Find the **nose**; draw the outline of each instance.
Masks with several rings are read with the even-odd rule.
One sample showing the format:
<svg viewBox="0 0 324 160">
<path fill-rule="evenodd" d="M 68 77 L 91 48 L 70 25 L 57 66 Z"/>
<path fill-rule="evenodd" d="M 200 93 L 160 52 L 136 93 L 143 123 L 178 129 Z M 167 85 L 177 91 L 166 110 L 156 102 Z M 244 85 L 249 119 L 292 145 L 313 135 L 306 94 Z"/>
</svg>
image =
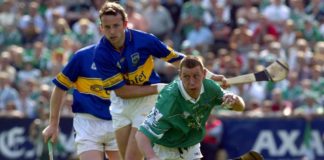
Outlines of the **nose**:
<svg viewBox="0 0 324 160">
<path fill-rule="evenodd" d="M 194 86 L 196 82 L 194 78 L 190 78 L 189 82 L 190 86 Z"/>
</svg>

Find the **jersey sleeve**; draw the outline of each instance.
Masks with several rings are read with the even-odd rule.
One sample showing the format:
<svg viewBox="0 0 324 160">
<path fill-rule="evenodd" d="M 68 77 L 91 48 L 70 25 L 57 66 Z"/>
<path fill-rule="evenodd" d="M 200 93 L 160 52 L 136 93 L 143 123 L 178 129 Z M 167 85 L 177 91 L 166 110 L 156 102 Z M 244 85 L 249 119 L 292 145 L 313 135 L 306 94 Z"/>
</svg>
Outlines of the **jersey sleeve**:
<svg viewBox="0 0 324 160">
<path fill-rule="evenodd" d="M 77 79 L 79 75 L 79 72 L 81 67 L 80 58 L 81 58 L 77 53 L 73 55 L 73 56 L 60 73 L 53 79 L 53 83 L 58 87 L 63 90 L 68 90 L 73 87 L 74 83 Z"/>
<path fill-rule="evenodd" d="M 170 47 L 166 45 L 157 38 L 156 37 L 152 35 L 152 45 L 150 45 L 151 49 L 151 52 L 154 57 L 160 58 L 165 61 L 171 63 L 181 60 L 185 55 L 179 52 L 177 52 Z"/>
<path fill-rule="evenodd" d="M 166 120 L 164 115 L 160 112 L 158 108 L 154 107 L 143 123 L 140 127 L 139 130 L 149 138 L 153 143 L 158 140 L 162 138 L 164 134 L 170 127 L 169 123 Z"/>
<path fill-rule="evenodd" d="M 209 90 L 206 92 L 210 92 L 211 94 L 214 98 L 212 98 L 213 100 L 214 105 L 221 105 L 223 101 L 222 99 L 226 91 L 221 88 L 220 85 L 212 80 L 208 79 L 203 80 L 205 81 L 206 86 L 205 88 Z"/>
<path fill-rule="evenodd" d="M 172 91 L 168 92 L 169 91 L 162 91 L 159 95 L 156 103 L 155 106 L 147 117 L 146 119 L 141 126 L 139 130 L 149 138 L 153 143 L 158 140 L 162 138 L 165 133 L 172 127 L 170 123 L 169 122 L 168 118 L 173 115 L 174 104 L 176 99 L 174 96 L 170 96 Z"/>
<path fill-rule="evenodd" d="M 109 56 L 109 51 L 107 48 L 99 47 L 98 47 L 94 55 L 94 59 L 93 59 L 96 66 L 97 71 L 100 73 L 100 77 L 102 80 L 104 89 L 108 90 L 112 90 L 117 89 L 121 87 L 127 83 L 124 80 L 123 76 L 118 67 L 118 62 L 114 62 L 114 61 L 110 54 Z"/>
</svg>

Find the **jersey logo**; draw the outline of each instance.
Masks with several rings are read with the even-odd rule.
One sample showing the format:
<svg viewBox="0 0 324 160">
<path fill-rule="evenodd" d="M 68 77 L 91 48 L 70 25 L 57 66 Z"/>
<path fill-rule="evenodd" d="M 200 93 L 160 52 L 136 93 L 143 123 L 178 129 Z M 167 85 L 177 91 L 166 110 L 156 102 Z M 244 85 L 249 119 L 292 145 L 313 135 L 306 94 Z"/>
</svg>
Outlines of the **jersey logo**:
<svg viewBox="0 0 324 160">
<path fill-rule="evenodd" d="M 151 125 L 156 125 L 156 124 L 163 116 L 159 111 L 157 108 L 153 108 L 149 115 L 147 117 L 146 122 Z"/>
<path fill-rule="evenodd" d="M 183 113 L 184 118 L 186 118 L 191 114 L 185 111 Z"/>
<path fill-rule="evenodd" d="M 139 54 L 140 53 L 136 52 L 132 54 L 131 57 L 132 64 L 133 66 L 137 66 L 139 62 L 140 58 Z"/>
<path fill-rule="evenodd" d="M 91 68 L 93 70 L 97 70 L 95 63 L 92 63 Z"/>
</svg>

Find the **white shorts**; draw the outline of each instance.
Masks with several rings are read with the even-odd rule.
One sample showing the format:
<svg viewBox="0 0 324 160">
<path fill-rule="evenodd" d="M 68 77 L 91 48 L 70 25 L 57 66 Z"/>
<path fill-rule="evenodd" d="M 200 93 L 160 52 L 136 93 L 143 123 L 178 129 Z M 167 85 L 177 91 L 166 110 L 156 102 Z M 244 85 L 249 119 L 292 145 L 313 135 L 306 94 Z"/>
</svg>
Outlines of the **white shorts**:
<svg viewBox="0 0 324 160">
<path fill-rule="evenodd" d="M 187 148 L 171 148 L 156 144 L 154 144 L 153 149 L 156 155 L 162 160 L 196 160 L 202 158 L 203 156 L 200 150 L 200 143 L 197 144 Z"/>
<path fill-rule="evenodd" d="M 89 114 L 77 113 L 74 117 L 73 122 L 73 126 L 76 134 L 75 137 L 75 142 L 77 150 L 78 155 L 82 153 L 83 152 L 92 150 L 105 151 L 116 151 L 118 150 L 117 143 L 115 137 L 114 131 L 112 125 L 112 121 L 100 119 L 93 116 Z"/>
<path fill-rule="evenodd" d="M 155 104 L 156 103 L 157 95 L 152 95 L 139 98 L 127 99 L 123 99 L 119 97 L 117 97 L 113 90 L 110 94 L 111 95 L 111 99 L 110 112 L 112 116 L 113 124 L 114 129 L 116 130 L 130 124 L 135 128 L 138 128 L 142 123 L 145 119 L 147 115 L 151 110 Z"/>
</svg>

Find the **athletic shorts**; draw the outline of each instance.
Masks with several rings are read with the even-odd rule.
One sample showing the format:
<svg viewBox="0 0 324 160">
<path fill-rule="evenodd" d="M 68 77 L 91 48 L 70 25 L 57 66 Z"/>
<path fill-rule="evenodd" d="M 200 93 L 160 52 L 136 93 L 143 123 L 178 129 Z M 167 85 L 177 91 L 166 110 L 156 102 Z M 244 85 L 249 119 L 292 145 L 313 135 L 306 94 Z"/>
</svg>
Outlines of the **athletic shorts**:
<svg viewBox="0 0 324 160">
<path fill-rule="evenodd" d="M 76 113 L 73 120 L 73 125 L 75 132 L 75 141 L 77 152 L 78 155 L 86 151 L 94 150 L 103 151 L 117 151 L 118 149 L 111 120 L 106 120 L 100 119 L 89 114 L 77 113 Z"/>
<path fill-rule="evenodd" d="M 153 149 L 156 155 L 162 160 L 195 160 L 200 159 L 203 157 L 201 152 L 200 149 L 200 143 L 197 144 L 187 148 L 171 148 L 156 144 L 154 144 Z"/>
<path fill-rule="evenodd" d="M 137 128 L 141 125 L 144 120 L 155 104 L 156 103 L 157 95 L 152 95 L 139 98 L 127 99 L 123 99 L 119 97 L 117 97 L 113 91 L 109 94 L 111 94 L 111 98 L 110 112 L 112 116 L 113 124 L 114 129 L 116 130 L 128 125 L 131 124 L 132 127 Z"/>
</svg>

